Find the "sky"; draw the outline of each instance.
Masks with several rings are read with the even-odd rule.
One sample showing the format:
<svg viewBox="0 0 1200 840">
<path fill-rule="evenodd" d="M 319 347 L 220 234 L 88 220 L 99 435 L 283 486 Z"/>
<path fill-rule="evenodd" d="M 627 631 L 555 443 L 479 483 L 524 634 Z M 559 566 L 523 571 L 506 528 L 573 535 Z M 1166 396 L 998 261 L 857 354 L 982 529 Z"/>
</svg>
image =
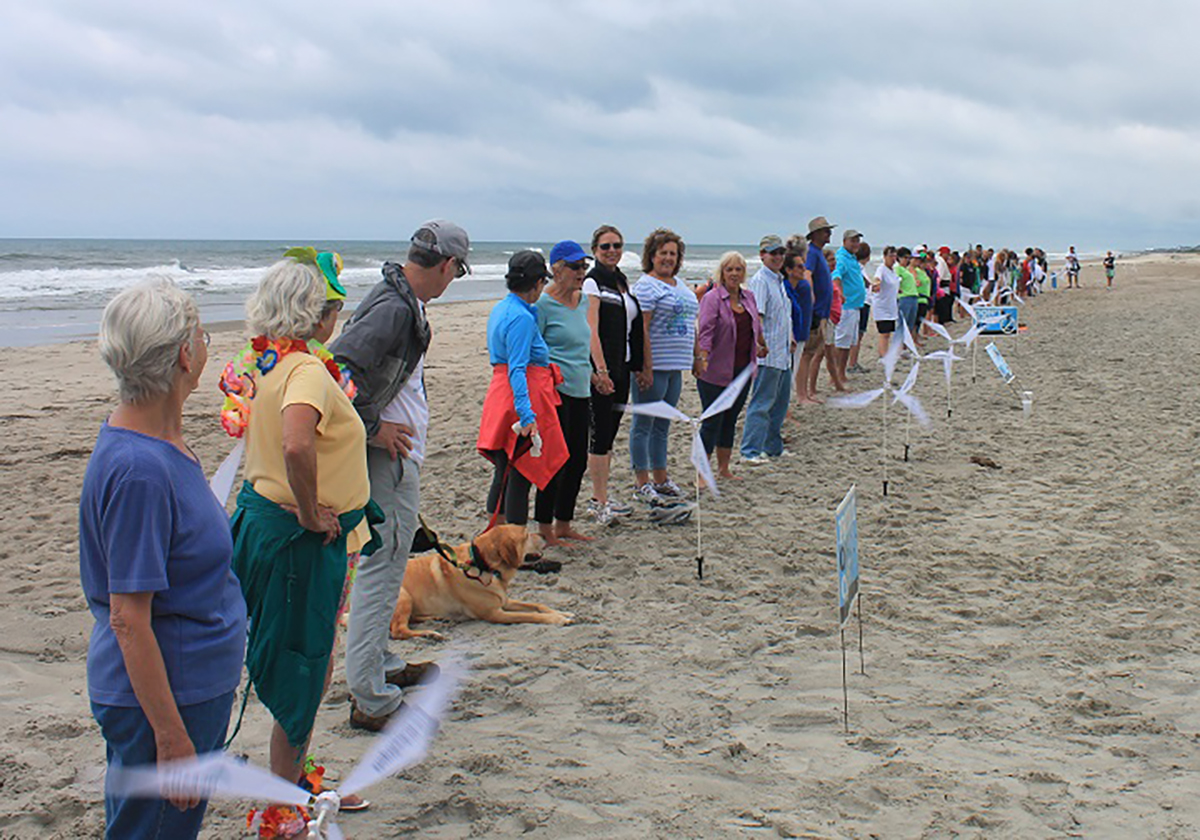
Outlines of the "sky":
<svg viewBox="0 0 1200 840">
<path fill-rule="evenodd" d="M 862 230 L 873 243 L 936 243 L 1122 250 L 1200 243 L 1200 3 L 1192 1 L 922 0 L 825 3 L 683 0 L 526 1 L 266 0 L 177 4 L 153 0 L 0 0 L 5 43 L 0 48 L 0 237 L 405 239 L 423 219 L 445 217 L 463 224 L 474 239 L 537 241 L 587 237 L 598 223 L 616 223 L 631 241 L 664 224 L 696 243 L 755 243 L 764 234 L 802 232 L 813 215 Z"/>
</svg>

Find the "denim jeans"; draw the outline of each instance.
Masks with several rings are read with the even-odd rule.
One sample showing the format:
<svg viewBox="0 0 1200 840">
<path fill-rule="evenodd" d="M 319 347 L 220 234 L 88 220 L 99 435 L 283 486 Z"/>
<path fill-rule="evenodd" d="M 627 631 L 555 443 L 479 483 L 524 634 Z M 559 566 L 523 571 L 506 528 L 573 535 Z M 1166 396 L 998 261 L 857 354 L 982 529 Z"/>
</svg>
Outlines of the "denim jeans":
<svg viewBox="0 0 1200 840">
<path fill-rule="evenodd" d="M 383 511 L 386 519 L 378 529 L 383 543 L 374 554 L 360 558 L 351 594 L 345 658 L 347 683 L 358 709 L 368 715 L 376 717 L 391 714 L 401 703 L 403 691 L 386 682 L 386 673 L 404 669 L 406 661 L 388 651 L 390 622 L 398 598 L 418 520 L 420 496 L 420 467 L 415 461 L 399 458 L 393 460 L 387 450 L 368 446 L 368 471 L 372 499 Z"/>
<path fill-rule="evenodd" d="M 197 837 L 208 804 L 205 800 L 187 811 L 181 811 L 164 799 L 154 798 L 123 799 L 105 793 L 106 834 L 107 840 L 184 840 Z M 92 703 L 92 711 L 105 739 L 108 762 L 131 766 L 153 764 L 156 760 L 156 740 L 148 719 L 140 707 L 118 707 Z M 178 707 L 181 717 L 198 756 L 220 750 L 224 744 L 234 696 L 232 691 L 211 700 Z"/>
<path fill-rule="evenodd" d="M 630 448 L 632 468 L 636 471 L 667 469 L 668 438 L 671 420 L 634 414 L 630 434 Z M 677 405 L 680 398 L 682 385 L 682 372 L 677 370 L 671 371 L 654 370 L 653 380 L 649 388 L 642 390 L 635 380 L 631 387 L 634 404 L 662 400 L 673 406 Z"/>
<path fill-rule="evenodd" d="M 756 374 L 745 420 L 740 451 L 743 458 L 763 454 L 772 457 L 778 457 L 784 450 L 781 432 L 790 399 L 792 374 L 790 370 L 768 367 L 760 365 Z"/>
<path fill-rule="evenodd" d="M 915 296 L 908 296 L 898 298 L 898 306 L 900 319 L 907 324 L 910 334 L 915 335 L 916 330 L 918 303 L 919 305 L 919 298 Z M 902 330 L 900 330 L 898 324 L 897 333 L 902 334 Z"/>
</svg>

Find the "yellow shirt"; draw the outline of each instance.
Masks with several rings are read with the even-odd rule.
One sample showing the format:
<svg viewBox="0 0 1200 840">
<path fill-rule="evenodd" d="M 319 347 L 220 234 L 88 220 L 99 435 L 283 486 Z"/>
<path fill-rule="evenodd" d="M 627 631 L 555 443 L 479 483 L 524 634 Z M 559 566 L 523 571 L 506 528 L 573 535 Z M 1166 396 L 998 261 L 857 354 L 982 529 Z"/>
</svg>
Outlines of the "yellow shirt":
<svg viewBox="0 0 1200 840">
<path fill-rule="evenodd" d="M 334 380 L 320 359 L 308 353 L 294 352 L 283 357 L 269 373 L 256 376 L 257 391 L 252 402 L 247 438 L 245 477 L 259 494 L 279 504 L 295 504 L 295 497 L 288 481 L 282 446 L 282 412 L 289 405 L 309 405 L 321 413 L 316 429 L 316 441 L 318 503 L 340 514 L 366 506 L 370 496 L 367 462 L 365 429 L 350 400 Z M 369 529 L 365 520 L 347 538 L 347 552 L 357 552 L 369 539 Z"/>
</svg>

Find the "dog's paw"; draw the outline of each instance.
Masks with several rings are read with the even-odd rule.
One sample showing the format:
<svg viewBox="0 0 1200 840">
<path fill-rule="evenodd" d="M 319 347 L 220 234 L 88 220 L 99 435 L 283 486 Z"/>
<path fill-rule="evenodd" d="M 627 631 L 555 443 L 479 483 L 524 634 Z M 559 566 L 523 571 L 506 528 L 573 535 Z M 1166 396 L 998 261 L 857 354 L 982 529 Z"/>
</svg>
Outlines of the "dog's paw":
<svg viewBox="0 0 1200 840">
<path fill-rule="evenodd" d="M 567 625 L 573 623 L 574 618 L 573 614 L 560 612 L 555 612 L 552 616 L 552 620 L 555 625 L 560 626 Z"/>
</svg>

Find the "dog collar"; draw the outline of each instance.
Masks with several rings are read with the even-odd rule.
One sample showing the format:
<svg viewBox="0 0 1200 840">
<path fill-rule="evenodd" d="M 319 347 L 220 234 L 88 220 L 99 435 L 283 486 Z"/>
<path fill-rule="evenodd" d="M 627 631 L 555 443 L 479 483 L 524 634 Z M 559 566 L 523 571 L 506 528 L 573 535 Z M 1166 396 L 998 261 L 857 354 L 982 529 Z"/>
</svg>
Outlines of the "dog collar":
<svg viewBox="0 0 1200 840">
<path fill-rule="evenodd" d="M 484 563 L 482 556 L 474 540 L 473 539 L 469 545 L 469 552 L 470 562 L 466 565 L 461 567 L 465 576 L 469 579 L 481 582 L 485 586 L 490 584 L 491 580 L 494 579 L 494 574 L 490 568 Z M 482 577 L 485 572 L 490 575 L 489 580 L 484 582 Z"/>
</svg>

